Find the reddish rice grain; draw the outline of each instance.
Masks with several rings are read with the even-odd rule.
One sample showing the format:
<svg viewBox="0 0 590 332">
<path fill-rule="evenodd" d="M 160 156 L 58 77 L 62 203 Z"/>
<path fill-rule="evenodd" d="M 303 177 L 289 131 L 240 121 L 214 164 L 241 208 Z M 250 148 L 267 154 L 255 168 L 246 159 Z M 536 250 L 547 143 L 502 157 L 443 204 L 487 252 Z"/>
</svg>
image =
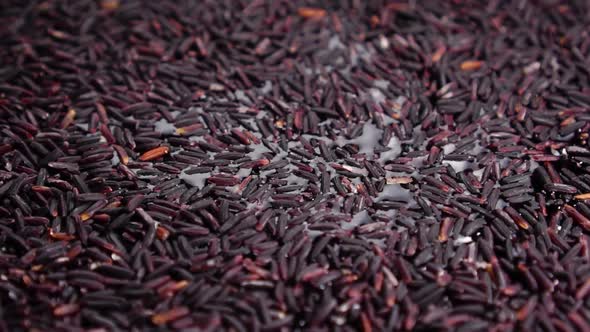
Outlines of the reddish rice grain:
<svg viewBox="0 0 590 332">
<path fill-rule="evenodd" d="M 139 160 L 144 161 L 150 161 L 156 159 L 158 159 L 165 155 L 169 152 L 169 148 L 165 146 L 161 146 L 152 149 L 142 154 L 139 158 Z"/>
</svg>

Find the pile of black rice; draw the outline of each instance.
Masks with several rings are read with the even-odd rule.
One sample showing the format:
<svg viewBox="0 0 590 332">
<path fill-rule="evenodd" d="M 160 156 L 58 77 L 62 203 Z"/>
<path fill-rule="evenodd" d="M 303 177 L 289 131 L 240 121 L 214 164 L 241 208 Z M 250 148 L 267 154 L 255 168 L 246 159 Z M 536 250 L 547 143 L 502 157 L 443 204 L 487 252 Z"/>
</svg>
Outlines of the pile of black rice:
<svg viewBox="0 0 590 332">
<path fill-rule="evenodd" d="M 138 331 L 142 330 L 241 331 L 590 331 L 590 9 L 587 1 L 520 0 L 511 1 L 269 0 L 133 0 L 4 0 L 0 6 L 0 331 Z"/>
</svg>

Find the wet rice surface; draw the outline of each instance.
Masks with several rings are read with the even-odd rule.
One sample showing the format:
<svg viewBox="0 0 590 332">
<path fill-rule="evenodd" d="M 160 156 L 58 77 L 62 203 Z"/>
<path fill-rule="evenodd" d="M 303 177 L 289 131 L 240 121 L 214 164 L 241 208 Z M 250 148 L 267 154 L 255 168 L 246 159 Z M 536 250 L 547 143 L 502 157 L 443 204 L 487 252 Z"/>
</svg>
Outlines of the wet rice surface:
<svg viewBox="0 0 590 332">
<path fill-rule="evenodd" d="M 32 1 L 4 0 L 0 8 L 0 331 L 27 331 L 393 331 L 590 331 L 590 15 L 586 1 L 318 1 L 118 1 Z"/>
</svg>

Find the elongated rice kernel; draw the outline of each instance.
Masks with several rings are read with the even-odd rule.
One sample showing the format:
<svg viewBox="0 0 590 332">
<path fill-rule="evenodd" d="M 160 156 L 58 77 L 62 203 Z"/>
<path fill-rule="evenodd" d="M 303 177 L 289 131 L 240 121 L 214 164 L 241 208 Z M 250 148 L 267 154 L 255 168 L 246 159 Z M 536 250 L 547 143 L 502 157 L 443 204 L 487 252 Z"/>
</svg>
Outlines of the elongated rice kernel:
<svg viewBox="0 0 590 332">
<path fill-rule="evenodd" d="M 165 155 L 169 153 L 169 148 L 166 146 L 161 146 L 150 150 L 142 154 L 139 158 L 142 161 L 149 161 L 160 158 Z"/>
<path fill-rule="evenodd" d="M 151 321 L 156 325 L 163 325 L 182 317 L 187 315 L 190 312 L 188 308 L 184 307 L 177 307 L 164 312 L 159 313 L 152 316 Z"/>
<path fill-rule="evenodd" d="M 590 198 L 590 193 L 586 193 L 582 194 L 576 195 L 573 197 L 579 200 L 589 200 Z"/>
<path fill-rule="evenodd" d="M 476 70 L 481 68 L 483 66 L 484 62 L 482 61 L 473 60 L 470 60 L 462 62 L 460 66 L 461 70 L 466 71 Z"/>
<path fill-rule="evenodd" d="M 389 184 L 408 184 L 413 182 L 413 179 L 410 177 L 390 177 L 392 178 L 387 178 L 386 183 Z"/>
<path fill-rule="evenodd" d="M 71 315 L 77 312 L 80 308 L 78 304 L 63 304 L 55 307 L 53 311 L 54 316 L 60 317 L 65 316 Z"/>
<path fill-rule="evenodd" d="M 314 18 L 312 19 L 322 18 L 326 16 L 326 12 L 324 9 L 308 7 L 299 7 L 297 11 L 299 16 L 303 17 L 304 18 Z"/>
<path fill-rule="evenodd" d="M 75 109 L 72 108 L 68 109 L 68 110 L 61 123 L 61 128 L 66 128 L 70 126 L 73 122 L 75 118 L 77 113 Z"/>
</svg>

